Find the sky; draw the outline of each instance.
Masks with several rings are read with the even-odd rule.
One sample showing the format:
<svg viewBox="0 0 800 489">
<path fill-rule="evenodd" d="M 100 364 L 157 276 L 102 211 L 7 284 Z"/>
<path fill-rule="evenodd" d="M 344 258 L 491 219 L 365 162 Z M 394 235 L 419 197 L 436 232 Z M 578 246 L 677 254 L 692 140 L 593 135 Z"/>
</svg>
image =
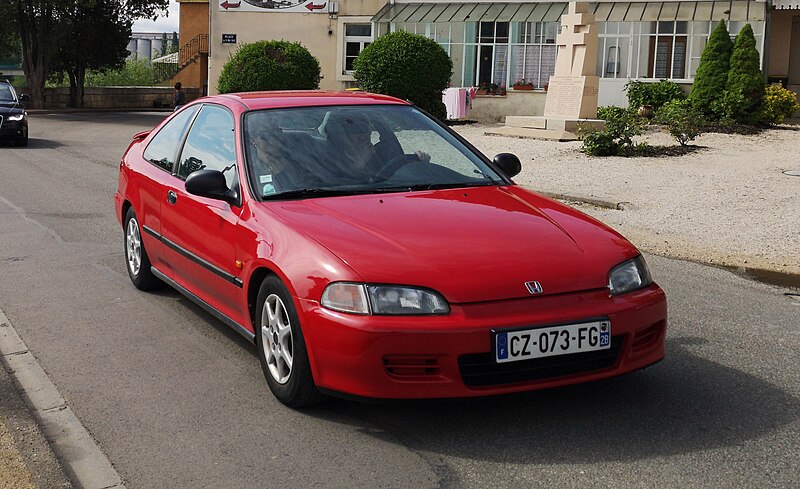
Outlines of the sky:
<svg viewBox="0 0 800 489">
<path fill-rule="evenodd" d="M 132 27 L 133 32 L 165 32 L 170 33 L 179 31 L 179 8 L 177 2 L 174 0 L 170 0 L 168 10 L 168 14 L 163 14 L 154 21 L 150 20 L 140 20 L 135 22 Z"/>
</svg>

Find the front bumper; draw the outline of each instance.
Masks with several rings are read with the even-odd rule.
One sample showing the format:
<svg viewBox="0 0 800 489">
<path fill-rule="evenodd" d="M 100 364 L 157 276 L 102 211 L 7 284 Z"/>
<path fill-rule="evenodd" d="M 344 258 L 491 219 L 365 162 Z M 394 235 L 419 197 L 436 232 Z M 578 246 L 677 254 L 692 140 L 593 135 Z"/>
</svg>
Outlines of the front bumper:
<svg viewBox="0 0 800 489">
<path fill-rule="evenodd" d="M 661 360 L 665 354 L 664 342 L 667 323 L 666 297 L 655 283 L 646 289 L 611 298 L 607 290 L 476 304 L 453 305 L 449 315 L 420 317 L 357 316 L 326 310 L 313 301 L 300 300 L 303 331 L 310 353 L 311 365 L 316 385 L 322 389 L 363 397 L 392 399 L 466 397 L 502 394 L 566 385 L 611 377 L 643 368 Z M 492 330 L 524 328 L 582 322 L 607 317 L 612 324 L 612 349 L 598 352 L 573 354 L 499 365 L 493 359 Z"/>
<path fill-rule="evenodd" d="M 25 129 L 27 125 L 27 121 L 24 119 L 20 121 L 10 121 L 6 118 L 4 118 L 0 127 L 0 139 L 22 139 L 25 135 Z"/>
</svg>

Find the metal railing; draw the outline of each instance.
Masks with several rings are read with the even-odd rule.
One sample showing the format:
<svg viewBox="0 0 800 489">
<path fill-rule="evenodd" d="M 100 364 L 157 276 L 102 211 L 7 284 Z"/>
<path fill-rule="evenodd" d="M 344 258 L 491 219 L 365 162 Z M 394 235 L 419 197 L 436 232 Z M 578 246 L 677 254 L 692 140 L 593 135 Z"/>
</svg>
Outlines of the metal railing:
<svg viewBox="0 0 800 489">
<path fill-rule="evenodd" d="M 208 34 L 199 34 L 182 46 L 179 51 L 179 58 L 178 67 L 182 68 L 201 54 L 208 54 Z"/>
</svg>

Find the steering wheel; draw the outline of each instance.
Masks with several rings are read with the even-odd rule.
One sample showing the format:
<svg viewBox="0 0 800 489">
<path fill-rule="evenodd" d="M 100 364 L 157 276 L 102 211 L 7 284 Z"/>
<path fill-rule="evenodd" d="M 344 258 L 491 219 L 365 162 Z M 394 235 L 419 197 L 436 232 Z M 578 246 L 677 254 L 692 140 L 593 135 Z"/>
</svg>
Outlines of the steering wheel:
<svg viewBox="0 0 800 489">
<path fill-rule="evenodd" d="M 416 154 L 412 153 L 413 154 L 401 154 L 389 160 L 376 174 L 373 178 L 374 181 L 383 181 L 388 179 L 392 176 L 402 167 L 408 164 L 421 161 Z"/>
</svg>

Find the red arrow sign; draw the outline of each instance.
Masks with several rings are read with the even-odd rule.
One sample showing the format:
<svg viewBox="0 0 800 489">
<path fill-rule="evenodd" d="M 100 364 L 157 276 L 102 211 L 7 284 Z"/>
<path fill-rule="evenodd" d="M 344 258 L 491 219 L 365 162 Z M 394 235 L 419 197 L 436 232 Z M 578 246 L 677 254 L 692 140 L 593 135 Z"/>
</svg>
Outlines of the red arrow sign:
<svg viewBox="0 0 800 489">
<path fill-rule="evenodd" d="M 313 4 L 313 1 L 309 3 L 304 6 L 310 11 L 319 10 L 323 9 L 327 3 L 323 3 L 318 5 Z"/>
<path fill-rule="evenodd" d="M 241 1 L 240 1 L 236 3 L 231 3 L 226 0 L 219 5 L 226 10 L 230 8 L 236 8 L 240 7 L 241 3 Z"/>
</svg>

